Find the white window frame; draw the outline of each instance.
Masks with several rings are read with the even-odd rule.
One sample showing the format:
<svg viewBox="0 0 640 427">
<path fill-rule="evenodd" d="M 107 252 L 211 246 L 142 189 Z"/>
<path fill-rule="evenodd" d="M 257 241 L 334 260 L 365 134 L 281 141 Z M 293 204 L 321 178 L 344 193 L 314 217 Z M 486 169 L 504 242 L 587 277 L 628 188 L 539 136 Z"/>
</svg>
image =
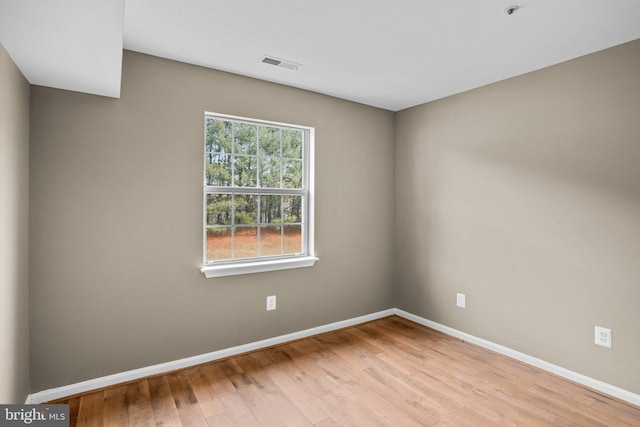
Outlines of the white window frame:
<svg viewBox="0 0 640 427">
<path fill-rule="evenodd" d="M 206 149 L 206 118 L 211 117 L 216 119 L 234 121 L 285 128 L 292 128 L 302 130 L 305 136 L 303 151 L 303 191 L 291 192 L 286 189 L 269 189 L 257 187 L 227 187 L 207 186 L 206 177 L 206 155 L 203 161 L 203 208 L 203 266 L 200 271 L 208 278 L 308 267 L 313 266 L 318 259 L 314 252 L 314 162 L 315 129 L 310 127 L 209 112 L 204 113 L 204 153 Z M 302 253 L 300 254 L 213 261 L 207 261 L 207 194 L 230 194 L 231 190 L 244 194 L 301 194 L 303 198 L 302 228 Z"/>
</svg>

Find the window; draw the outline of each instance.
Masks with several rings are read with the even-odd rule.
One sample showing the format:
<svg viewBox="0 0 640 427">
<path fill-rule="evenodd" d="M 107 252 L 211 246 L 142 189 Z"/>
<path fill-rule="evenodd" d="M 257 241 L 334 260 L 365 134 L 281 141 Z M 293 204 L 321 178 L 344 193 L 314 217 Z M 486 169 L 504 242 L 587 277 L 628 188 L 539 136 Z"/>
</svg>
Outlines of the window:
<svg viewBox="0 0 640 427">
<path fill-rule="evenodd" d="M 314 128 L 305 127 L 210 113 L 205 113 L 204 125 L 205 129 L 204 147 L 205 161 L 204 195 L 204 265 L 201 271 L 208 277 L 213 277 L 311 266 L 318 260 L 313 255 L 313 146 Z"/>
</svg>

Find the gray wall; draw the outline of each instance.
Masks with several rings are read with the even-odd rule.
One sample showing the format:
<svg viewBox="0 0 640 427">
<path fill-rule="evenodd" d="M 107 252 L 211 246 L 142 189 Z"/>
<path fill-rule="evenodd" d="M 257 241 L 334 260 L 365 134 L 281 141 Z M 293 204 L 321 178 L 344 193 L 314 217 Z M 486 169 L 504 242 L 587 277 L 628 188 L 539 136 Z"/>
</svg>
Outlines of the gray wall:
<svg viewBox="0 0 640 427">
<path fill-rule="evenodd" d="M 397 113 L 396 127 L 396 307 L 523 352 L 640 394 L 640 261 L 640 40 L 552 67 Z M 613 328 L 613 349 L 594 346 L 594 325 Z M 456 292 L 467 294 L 467 309 L 456 308 Z"/>
<path fill-rule="evenodd" d="M 122 98 L 117 100 L 40 87 L 32 87 L 31 118 L 31 337 L 33 390 L 41 390 L 276 336 L 393 307 L 393 221 L 394 115 L 390 112 L 305 91 L 126 51 L 124 56 Z M 204 110 L 316 127 L 316 253 L 321 260 L 311 268 L 206 280 L 199 270 L 202 258 L 203 117 Z M 278 309 L 273 312 L 265 312 L 265 297 L 273 294 L 278 296 Z"/>
<path fill-rule="evenodd" d="M 0 403 L 23 403 L 29 392 L 29 314 L 28 243 L 29 175 L 29 105 L 30 87 L 1 44 L 0 47 L 0 344 Z"/>
</svg>

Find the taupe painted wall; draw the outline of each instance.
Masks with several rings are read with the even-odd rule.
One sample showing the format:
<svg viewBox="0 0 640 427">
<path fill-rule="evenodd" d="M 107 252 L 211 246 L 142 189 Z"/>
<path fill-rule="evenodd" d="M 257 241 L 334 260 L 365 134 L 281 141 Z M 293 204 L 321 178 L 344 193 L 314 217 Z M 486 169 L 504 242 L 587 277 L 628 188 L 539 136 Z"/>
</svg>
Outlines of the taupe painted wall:
<svg viewBox="0 0 640 427">
<path fill-rule="evenodd" d="M 397 113 L 396 119 L 396 246 L 396 307 L 492 341 L 640 394 L 640 45 L 639 40 L 552 67 Z M 613 349 L 594 346 L 594 325 L 612 328 Z M 467 309 L 456 308 L 456 292 L 467 294 Z"/>
<path fill-rule="evenodd" d="M 393 307 L 393 170 L 394 166 L 393 113 L 297 89 L 130 52 L 124 52 L 122 99 L 111 99 L 40 87 L 32 87 L 31 192 L 31 309 L 32 387 L 37 391 L 276 336 Z M 202 260 L 203 112 L 216 112 L 316 127 L 316 253 L 321 260 L 311 268 L 206 280 L 199 270 Z M 277 311 L 265 312 L 265 297 L 277 295 Z"/>
<path fill-rule="evenodd" d="M 23 403 L 29 392 L 29 289 L 28 266 L 29 170 L 29 105 L 30 87 L 1 44 L 0 46 L 0 403 Z"/>
<path fill-rule="evenodd" d="M 122 98 L 118 100 L 38 87 L 31 88 L 31 376 L 35 391 L 241 344 L 380 310 L 394 306 L 640 394 L 640 336 L 635 328 L 640 322 L 640 265 L 636 260 L 640 248 L 640 40 L 559 65 L 394 114 L 313 93 L 125 51 Z M 314 268 L 207 280 L 201 275 L 202 167 L 202 115 L 204 110 L 316 126 L 317 185 L 316 252 L 322 259 Z M 613 350 L 593 345 L 595 324 L 613 328 Z M 264 311 L 266 295 L 278 295 L 278 311 Z M 455 308 L 455 293 L 467 294 L 467 309 Z"/>
</svg>

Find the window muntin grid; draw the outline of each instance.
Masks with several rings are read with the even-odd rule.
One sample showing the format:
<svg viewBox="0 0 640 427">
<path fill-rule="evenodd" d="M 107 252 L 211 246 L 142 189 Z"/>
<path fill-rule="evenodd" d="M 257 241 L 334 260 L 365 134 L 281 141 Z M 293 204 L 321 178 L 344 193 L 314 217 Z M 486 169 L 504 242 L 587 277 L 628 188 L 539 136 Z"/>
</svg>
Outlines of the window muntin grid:
<svg viewBox="0 0 640 427">
<path fill-rule="evenodd" d="M 307 237 L 309 229 L 308 219 L 309 146 L 310 132 L 308 128 L 207 113 L 205 119 L 205 214 L 204 265 L 261 259 L 276 259 L 286 257 L 305 256 L 309 254 Z"/>
</svg>

